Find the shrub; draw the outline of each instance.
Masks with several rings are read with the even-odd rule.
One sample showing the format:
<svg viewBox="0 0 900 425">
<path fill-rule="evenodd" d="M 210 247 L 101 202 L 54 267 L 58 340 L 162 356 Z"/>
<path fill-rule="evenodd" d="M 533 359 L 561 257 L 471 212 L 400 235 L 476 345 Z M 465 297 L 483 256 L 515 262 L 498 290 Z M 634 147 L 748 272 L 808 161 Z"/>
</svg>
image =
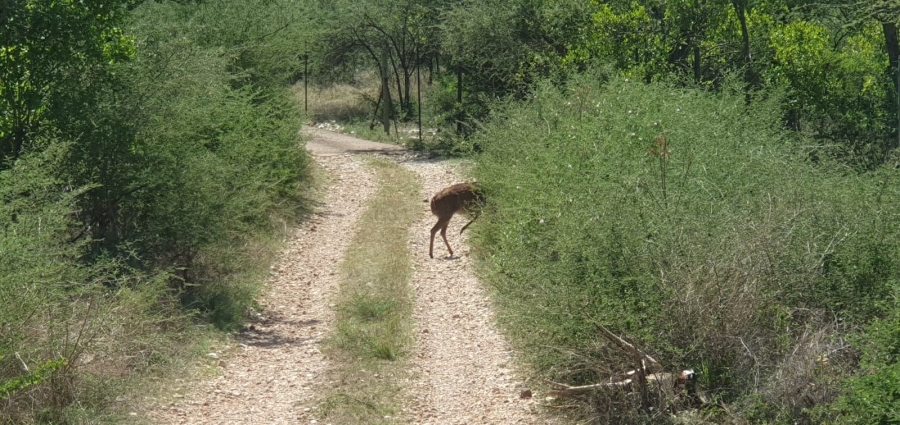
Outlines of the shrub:
<svg viewBox="0 0 900 425">
<path fill-rule="evenodd" d="M 238 325 L 254 301 L 275 245 L 272 237 L 305 208 L 300 189 L 306 180 L 306 157 L 296 134 L 302 118 L 285 85 L 292 71 L 290 61 L 273 60 L 291 49 L 288 35 L 278 4 L 252 5 L 222 0 L 202 3 L 143 2 L 125 11 L 122 2 L 37 9 L 26 7 L 16 13 L 37 13 L 50 27 L 89 15 L 97 18 L 97 25 L 116 27 L 87 42 L 42 36 L 46 28 L 28 25 L 14 27 L 21 42 L 74 52 L 74 56 L 32 56 L 28 65 L 43 74 L 64 76 L 41 101 L 26 126 L 0 125 L 0 138 L 11 139 L 16 148 L 0 154 L 0 310 L 0 423 L 68 423 L 118 419 L 114 400 L 133 376 L 159 372 L 200 345 L 197 311 L 223 329 Z M 4 70 L 23 78 L 16 87 L 43 90 L 15 60 Z M 91 10 L 116 6 L 111 16 Z M 29 51 L 16 45 L 10 51 Z"/>
<path fill-rule="evenodd" d="M 553 380 L 580 383 L 602 381 L 632 368 L 631 361 L 597 336 L 595 322 L 636 341 L 672 370 L 692 368 L 702 371 L 701 381 L 713 397 L 730 403 L 751 396 L 789 416 L 803 419 L 803 409 L 835 397 L 835 389 L 811 391 L 809 387 L 824 375 L 841 372 L 853 359 L 832 356 L 840 330 L 849 323 L 862 323 L 881 314 L 897 269 L 898 191 L 887 182 L 897 177 L 896 171 L 885 169 L 873 175 L 855 175 L 838 168 L 807 163 L 778 128 L 780 113 L 777 96 L 759 97 L 749 107 L 739 90 L 716 95 L 658 84 L 647 85 L 619 80 L 602 85 L 585 77 L 561 91 L 544 85 L 526 105 L 510 105 L 475 139 L 484 150 L 475 172 L 487 192 L 490 213 L 477 234 L 484 264 L 514 338 L 536 368 Z M 614 414 L 614 405 L 594 404 L 596 415 Z"/>
<path fill-rule="evenodd" d="M 834 422 L 852 424 L 897 423 L 900 419 L 900 395 L 897 390 L 900 386 L 900 307 L 895 294 L 893 298 L 892 312 L 886 317 L 874 321 L 866 330 L 855 338 L 856 345 L 861 348 L 862 356 L 859 372 L 844 383 L 844 393 L 835 403 L 820 411 L 824 417 L 831 417 Z"/>
<path fill-rule="evenodd" d="M 271 55 L 277 40 L 234 34 L 233 16 L 219 23 L 212 15 L 232 13 L 243 6 L 219 0 L 219 8 L 169 3 L 146 3 L 134 11 L 132 31 L 136 34 L 137 54 L 134 61 L 118 66 L 112 83 L 95 110 L 82 112 L 90 118 L 71 121 L 91 124 L 85 129 L 75 125 L 69 133 L 82 134 L 66 171 L 76 183 L 101 185 L 81 199 L 82 217 L 91 224 L 91 254 L 96 258 L 109 257 L 119 259 L 138 269 L 172 271 L 171 286 L 183 291 L 182 302 L 207 314 L 218 325 L 228 329 L 239 323 L 252 303 L 265 258 L 256 258 L 261 236 L 271 235 L 302 208 L 301 183 L 306 177 L 306 158 L 297 134 L 302 117 L 283 81 L 254 74 L 274 75 L 279 72 L 268 61 L 248 62 L 255 56 L 244 53 L 253 46 L 260 46 L 259 55 Z M 264 31 L 275 6 L 240 14 L 255 31 Z"/>
<path fill-rule="evenodd" d="M 71 145 L 56 141 L 48 141 L 41 152 L 28 152 L 0 173 L 0 271 L 0 300 L 4 306 L 0 311 L 0 423 L 63 422 L 79 414 L 99 415 L 119 394 L 126 371 L 146 371 L 175 356 L 181 348 L 172 342 L 189 335 L 186 317 L 176 309 L 166 285 L 167 273 L 150 274 L 128 269 L 127 265 L 108 257 L 84 262 L 84 248 L 90 241 L 83 238 L 73 242 L 80 230 L 80 224 L 74 220 L 77 204 L 93 187 L 75 187 L 59 177 L 69 160 Z"/>
</svg>

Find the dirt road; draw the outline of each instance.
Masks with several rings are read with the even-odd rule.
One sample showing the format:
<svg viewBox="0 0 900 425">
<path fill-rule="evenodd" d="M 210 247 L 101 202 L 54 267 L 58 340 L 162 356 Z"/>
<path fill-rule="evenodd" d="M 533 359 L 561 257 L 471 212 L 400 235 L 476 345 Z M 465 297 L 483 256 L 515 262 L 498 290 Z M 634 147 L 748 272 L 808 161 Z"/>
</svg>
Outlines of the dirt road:
<svg viewBox="0 0 900 425">
<path fill-rule="evenodd" d="M 313 137 L 306 147 L 333 178 L 324 200 L 314 217 L 295 229 L 271 272 L 261 303 L 263 308 L 256 324 L 234 337 L 228 355 L 219 362 L 219 375 L 200 383 L 185 386 L 184 394 L 175 394 L 172 399 L 163 401 L 147 416 L 158 424 L 285 424 L 328 423 L 316 418 L 316 395 L 328 384 L 322 379 L 330 364 L 319 348 L 335 322 L 332 297 L 338 291 L 337 268 L 352 237 L 356 220 L 377 188 L 376 181 L 357 156 L 360 152 L 391 155 L 419 176 L 423 185 L 422 199 L 426 199 L 445 186 L 463 180 L 454 167 L 441 162 L 415 160 L 401 148 L 316 129 L 305 130 Z M 447 259 L 442 242 L 435 246 L 436 259 L 428 258 L 429 229 L 435 221 L 424 202 L 421 217 L 411 232 L 410 250 L 415 270 L 411 284 L 415 292 L 415 346 L 408 361 L 413 378 L 402 385 L 406 388 L 408 404 L 402 407 L 398 423 L 431 424 L 531 424 L 546 423 L 536 412 L 535 400 L 519 396 L 526 387 L 516 376 L 512 352 L 495 326 L 491 306 L 484 289 L 474 277 L 464 237 L 457 235 L 464 219 L 454 219 L 447 233 L 457 256 Z"/>
</svg>

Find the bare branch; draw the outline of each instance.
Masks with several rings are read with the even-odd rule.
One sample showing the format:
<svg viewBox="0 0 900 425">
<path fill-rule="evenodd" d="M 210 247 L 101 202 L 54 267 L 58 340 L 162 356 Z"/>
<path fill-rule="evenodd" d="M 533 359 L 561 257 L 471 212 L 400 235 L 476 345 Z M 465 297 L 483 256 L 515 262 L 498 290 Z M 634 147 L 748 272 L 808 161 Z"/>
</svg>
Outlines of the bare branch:
<svg viewBox="0 0 900 425">
<path fill-rule="evenodd" d="M 618 346 L 627 352 L 632 353 L 635 357 L 644 359 L 657 367 L 657 368 L 662 369 L 660 363 L 650 356 L 640 350 L 634 346 L 611 332 L 601 324 L 595 324 L 600 332 Z"/>
<path fill-rule="evenodd" d="M 570 386 L 562 383 L 550 382 L 555 389 L 550 392 L 552 396 L 565 397 L 570 397 L 593 392 L 598 390 L 611 389 L 620 389 L 631 390 L 634 383 L 656 384 L 659 388 L 667 390 L 683 386 L 696 379 L 696 373 L 691 369 L 686 369 L 677 374 L 671 373 L 660 373 L 647 375 L 645 379 L 640 379 L 640 377 L 628 378 L 617 381 L 612 381 L 580 386 Z M 638 371 L 630 371 L 629 376 L 641 375 Z"/>
</svg>

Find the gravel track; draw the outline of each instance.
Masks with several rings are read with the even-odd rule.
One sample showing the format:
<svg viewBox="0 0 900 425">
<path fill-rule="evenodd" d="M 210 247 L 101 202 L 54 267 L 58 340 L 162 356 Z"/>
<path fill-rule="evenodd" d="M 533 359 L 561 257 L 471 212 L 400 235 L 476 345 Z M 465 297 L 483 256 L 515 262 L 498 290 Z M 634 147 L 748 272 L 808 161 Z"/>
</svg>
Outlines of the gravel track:
<svg viewBox="0 0 900 425">
<path fill-rule="evenodd" d="M 201 383 L 183 398 L 178 394 L 171 400 L 153 410 L 149 416 L 153 422 L 164 424 L 289 424 L 306 423 L 316 399 L 318 387 L 329 366 L 328 360 L 319 349 L 334 322 L 333 299 L 338 290 L 337 269 L 352 238 L 355 224 L 362 212 L 366 201 L 375 193 L 377 186 L 374 176 L 360 161 L 348 156 L 322 156 L 315 159 L 333 178 L 321 206 L 311 218 L 293 230 L 281 255 L 273 267 L 261 300 L 262 312 L 249 328 L 233 337 L 233 346 L 224 349 L 231 352 L 219 363 L 220 375 Z"/>
<path fill-rule="evenodd" d="M 396 156 L 402 164 L 417 173 L 423 182 L 422 199 L 429 198 L 443 187 L 463 180 L 452 167 L 440 162 L 418 161 L 396 146 L 379 144 L 321 130 L 304 129 L 314 137 L 306 146 L 333 178 L 317 214 L 293 230 L 279 259 L 273 267 L 261 300 L 262 311 L 254 324 L 235 336 L 218 364 L 219 375 L 187 386 L 169 399 L 157 402 L 146 415 L 158 424 L 316 424 L 315 403 L 327 383 L 322 381 L 331 364 L 319 349 L 334 324 L 333 298 L 338 290 L 337 272 L 366 202 L 378 189 L 373 174 L 352 153 L 381 153 Z M 412 379 L 405 383 L 408 405 L 402 407 L 402 422 L 418 424 L 532 424 L 547 423 L 538 413 L 535 400 L 519 396 L 527 386 L 516 377 L 513 354 L 501 333 L 496 329 L 489 299 L 473 274 L 465 239 L 457 234 L 465 221 L 461 216 L 452 221 L 447 235 L 457 255 L 449 259 L 442 241 L 435 244 L 436 259 L 428 258 L 429 229 L 436 221 L 423 201 L 422 214 L 413 231 L 410 246 L 415 271 L 411 284 L 415 291 L 415 345 L 409 360 Z"/>
<path fill-rule="evenodd" d="M 412 284 L 415 290 L 414 320 L 416 324 L 415 347 L 411 359 L 413 375 L 418 379 L 409 386 L 411 403 L 407 408 L 407 417 L 413 424 L 537 424 L 546 422 L 536 413 L 537 407 L 533 398 L 520 396 L 528 387 L 516 377 L 513 354 L 504 337 L 496 327 L 491 303 L 483 287 L 475 277 L 465 237 L 458 232 L 469 219 L 457 215 L 450 223 L 446 234 L 455 254 L 451 258 L 438 234 L 435 239 L 435 259 L 429 258 L 430 229 L 437 222 L 427 203 L 423 203 L 423 215 L 415 225 L 411 243 L 411 252 L 415 269 Z M 418 173 L 423 185 L 423 199 L 428 199 L 443 188 L 452 184 L 465 181 L 456 170 L 440 162 L 406 162 L 406 166 Z"/>
</svg>

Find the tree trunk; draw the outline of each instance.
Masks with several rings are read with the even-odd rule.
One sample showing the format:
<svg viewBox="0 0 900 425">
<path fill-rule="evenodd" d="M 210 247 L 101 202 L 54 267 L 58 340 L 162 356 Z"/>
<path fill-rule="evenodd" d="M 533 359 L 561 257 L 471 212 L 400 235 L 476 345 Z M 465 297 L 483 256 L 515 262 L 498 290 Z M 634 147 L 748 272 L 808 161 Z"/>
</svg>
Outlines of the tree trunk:
<svg viewBox="0 0 900 425">
<path fill-rule="evenodd" d="M 404 79 L 405 101 L 404 108 L 406 117 L 411 117 L 413 112 L 412 110 L 411 95 L 411 78 L 413 70 L 411 68 L 408 72 L 404 69 Z"/>
<path fill-rule="evenodd" d="M 886 98 L 895 110 L 892 119 L 896 119 L 894 128 L 897 133 L 895 138 L 888 138 L 889 141 L 885 142 L 884 150 L 887 151 L 892 147 L 896 148 L 900 147 L 900 102 L 900 84 L 898 72 L 898 60 L 900 60 L 900 46 L 898 46 L 898 33 L 896 24 L 893 22 L 886 22 L 882 24 L 885 38 L 885 46 L 889 56 L 889 62 L 887 75 L 891 78 L 893 84 L 889 87 L 893 87 L 893 91 L 889 88 Z"/>
<path fill-rule="evenodd" d="M 700 83 L 702 78 L 701 71 L 701 59 L 700 48 L 696 44 L 693 48 L 693 63 L 694 79 L 695 83 Z"/>
<path fill-rule="evenodd" d="M 734 8 L 741 27 L 742 41 L 742 53 L 741 58 L 743 65 L 749 67 L 752 60 L 750 45 L 749 33 L 746 15 L 746 0 L 732 0 L 732 4 Z"/>
<path fill-rule="evenodd" d="M 382 97 L 383 101 L 382 114 L 382 123 L 386 134 L 390 135 L 390 128 L 391 102 L 389 90 L 389 76 L 388 59 L 387 57 L 389 53 L 387 48 L 384 48 L 382 55 L 381 63 L 382 73 Z"/>
<path fill-rule="evenodd" d="M 434 66 L 436 58 L 436 55 L 432 54 L 433 55 L 429 55 L 428 66 L 428 73 L 427 84 L 430 88 L 431 87 L 433 83 Z"/>
<path fill-rule="evenodd" d="M 397 64 L 392 55 L 390 57 L 390 61 L 393 71 L 397 88 L 399 106 L 404 109 L 405 105 L 406 99 L 404 99 L 404 94 L 400 74 L 402 71 L 405 76 L 405 66 L 401 63 L 400 69 L 398 69 Z M 398 51 L 398 57 L 400 54 Z"/>
<path fill-rule="evenodd" d="M 462 110 L 463 78 L 463 70 L 461 65 L 456 65 L 457 75 L 457 104 L 459 109 L 457 112 L 457 127 L 456 131 L 458 135 L 462 133 Z"/>
<path fill-rule="evenodd" d="M 742 49 L 741 60 L 744 71 L 744 80 L 746 84 L 745 91 L 745 102 L 750 105 L 751 99 L 751 90 L 758 85 L 756 80 L 756 76 L 753 67 L 749 33 L 746 14 L 747 14 L 747 0 L 732 0 L 732 4 L 734 8 L 741 27 L 742 39 Z"/>
<path fill-rule="evenodd" d="M 885 40 L 885 46 L 889 56 L 889 75 L 895 76 L 898 69 L 898 56 L 900 56 L 900 46 L 898 46 L 898 36 L 896 23 L 890 22 L 888 23 L 883 23 L 883 28 Z M 900 90 L 900 87 L 896 78 L 892 78 L 895 90 Z"/>
</svg>

